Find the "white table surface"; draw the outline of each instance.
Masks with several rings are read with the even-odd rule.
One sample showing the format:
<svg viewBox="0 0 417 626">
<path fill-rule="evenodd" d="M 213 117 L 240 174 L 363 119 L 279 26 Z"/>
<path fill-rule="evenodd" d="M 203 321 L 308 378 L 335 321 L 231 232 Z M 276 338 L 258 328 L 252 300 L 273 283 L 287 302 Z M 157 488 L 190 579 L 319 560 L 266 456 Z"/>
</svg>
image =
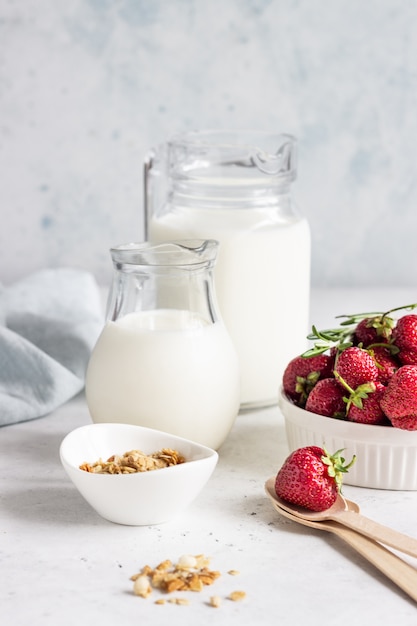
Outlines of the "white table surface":
<svg viewBox="0 0 417 626">
<path fill-rule="evenodd" d="M 128 527 L 112 524 L 100 518 L 84 501 L 69 481 L 60 464 L 58 452 L 60 442 L 69 431 L 90 421 L 83 394 L 46 417 L 0 429 L 0 612 L 2 624 L 20 626 L 93 624 L 103 626 L 118 624 L 196 624 L 203 626 L 215 620 L 222 625 L 302 624 L 317 625 L 332 621 L 360 625 L 386 624 L 393 620 L 402 626 L 417 624 L 417 605 L 386 578 L 334 536 L 298 525 L 281 517 L 275 512 L 264 494 L 264 481 L 277 471 L 288 453 L 282 416 L 276 407 L 239 415 L 228 439 L 221 449 L 219 463 L 211 479 L 197 500 L 178 519 L 163 525 L 144 527 Z M 181 554 L 201 554 L 211 557 L 211 567 L 222 572 L 221 578 L 201 593 L 189 593 L 190 606 L 156 605 L 152 598 L 144 599 L 132 595 L 130 576 L 146 564 L 153 566 L 168 558 L 175 561 Z M 385 309 L 417 300 L 417 288 L 397 290 L 351 290 L 315 291 L 312 296 L 311 319 L 322 328 L 333 324 L 335 314 Z M 410 535 L 417 536 L 417 492 L 398 492 L 364 489 L 345 485 L 345 496 L 357 501 L 364 514 Z M 242 602 L 223 601 L 218 609 L 206 604 L 211 594 L 224 598 L 235 589 L 246 591 L 248 597 Z M 226 573 L 231 569 L 240 570 L 240 575 L 234 578 Z M 408 560 L 417 566 L 417 560 Z"/>
</svg>

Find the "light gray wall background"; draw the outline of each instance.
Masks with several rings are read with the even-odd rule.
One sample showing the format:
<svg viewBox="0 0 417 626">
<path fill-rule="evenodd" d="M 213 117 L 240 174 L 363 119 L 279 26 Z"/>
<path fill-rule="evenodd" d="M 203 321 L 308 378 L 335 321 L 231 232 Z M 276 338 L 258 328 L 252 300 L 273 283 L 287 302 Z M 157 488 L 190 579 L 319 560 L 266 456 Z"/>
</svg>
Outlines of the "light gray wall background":
<svg viewBox="0 0 417 626">
<path fill-rule="evenodd" d="M 417 285 L 417 0 L 0 0 L 0 281 L 7 284 L 41 267 L 71 266 L 91 270 L 100 282 L 107 283 L 111 270 L 108 248 L 113 244 L 142 238 L 142 162 L 148 150 L 177 131 L 200 128 L 256 129 L 295 133 L 299 141 L 299 176 L 294 190 L 297 203 L 310 222 L 313 238 L 312 283 L 316 286 Z"/>
</svg>

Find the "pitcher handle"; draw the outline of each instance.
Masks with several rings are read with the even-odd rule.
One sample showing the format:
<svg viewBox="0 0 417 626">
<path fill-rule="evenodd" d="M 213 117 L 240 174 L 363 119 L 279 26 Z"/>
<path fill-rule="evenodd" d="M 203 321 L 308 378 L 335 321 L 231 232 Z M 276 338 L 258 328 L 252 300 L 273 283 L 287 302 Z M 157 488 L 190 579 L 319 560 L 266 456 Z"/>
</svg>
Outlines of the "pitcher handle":
<svg viewBox="0 0 417 626">
<path fill-rule="evenodd" d="M 143 188 L 144 192 L 143 201 L 143 209 L 144 207 L 143 218 L 144 238 L 147 242 L 149 233 L 149 218 L 151 209 L 150 192 L 150 173 L 154 165 L 155 159 L 155 154 L 152 150 L 145 158 L 143 170 Z"/>
</svg>

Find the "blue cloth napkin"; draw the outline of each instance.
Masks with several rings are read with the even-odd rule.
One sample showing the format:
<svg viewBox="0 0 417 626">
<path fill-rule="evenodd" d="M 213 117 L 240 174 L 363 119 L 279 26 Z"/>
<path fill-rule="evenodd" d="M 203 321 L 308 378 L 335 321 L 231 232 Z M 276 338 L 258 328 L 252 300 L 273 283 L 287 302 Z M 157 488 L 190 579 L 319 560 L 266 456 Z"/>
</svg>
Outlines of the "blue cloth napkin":
<svg viewBox="0 0 417 626">
<path fill-rule="evenodd" d="M 0 286 L 0 426 L 9 425 L 43 416 L 64 403 L 83 389 L 86 369 L 91 352 L 103 326 L 104 318 L 99 288 L 91 274 L 83 271 L 70 269 L 55 269 L 36 272 L 10 286 Z"/>
</svg>

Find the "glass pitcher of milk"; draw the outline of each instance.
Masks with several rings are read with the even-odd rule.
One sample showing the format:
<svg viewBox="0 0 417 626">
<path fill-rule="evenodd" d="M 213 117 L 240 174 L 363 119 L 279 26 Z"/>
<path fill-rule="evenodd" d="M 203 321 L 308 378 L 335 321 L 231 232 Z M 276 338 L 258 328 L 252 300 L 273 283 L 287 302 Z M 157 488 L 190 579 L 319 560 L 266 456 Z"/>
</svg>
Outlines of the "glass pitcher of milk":
<svg viewBox="0 0 417 626">
<path fill-rule="evenodd" d="M 239 411 L 240 395 L 240 376 L 238 358 L 232 342 L 218 311 L 213 284 L 213 268 L 217 255 L 218 241 L 195 240 L 155 244 L 149 243 L 121 245 L 110 250 L 115 271 L 107 308 L 107 321 L 90 358 L 86 376 L 86 399 L 93 422 L 123 422 L 157 429 L 190 439 L 217 450 L 226 438 Z"/>
<path fill-rule="evenodd" d="M 145 237 L 155 241 L 189 237 L 213 238 L 221 242 L 215 272 L 216 291 L 221 314 L 238 353 L 241 372 L 241 409 L 247 409 L 276 404 L 283 370 L 292 358 L 305 350 L 308 327 L 310 284 L 310 232 L 307 220 L 299 213 L 294 204 L 291 187 L 296 175 L 296 140 L 292 135 L 245 132 L 240 133 L 208 131 L 186 133 L 175 136 L 164 145 L 152 151 L 145 162 Z"/>
</svg>

